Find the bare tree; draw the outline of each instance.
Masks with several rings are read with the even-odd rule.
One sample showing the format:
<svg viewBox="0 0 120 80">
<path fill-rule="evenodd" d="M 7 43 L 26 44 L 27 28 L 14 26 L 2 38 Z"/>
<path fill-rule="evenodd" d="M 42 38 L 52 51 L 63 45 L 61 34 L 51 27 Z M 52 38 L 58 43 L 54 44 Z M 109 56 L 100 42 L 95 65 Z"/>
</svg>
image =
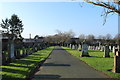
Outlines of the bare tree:
<svg viewBox="0 0 120 80">
<path fill-rule="evenodd" d="M 111 34 L 106 34 L 106 40 L 108 40 L 112 39 L 112 38 Z"/>
<path fill-rule="evenodd" d="M 114 13 L 112 14 L 117 13 L 119 16 L 120 14 L 120 1 L 118 0 L 106 0 L 108 1 L 100 0 L 93 0 L 95 1 L 89 0 L 84 0 L 85 2 L 90 3 L 94 5 L 103 7 L 104 9 L 104 13 L 100 16 L 104 16 L 104 21 L 103 26 L 106 22 L 106 19 L 108 15 L 109 14 Z"/>
<path fill-rule="evenodd" d="M 79 37 L 80 40 L 84 40 L 85 39 L 85 35 L 84 34 L 80 34 Z"/>
<path fill-rule="evenodd" d="M 90 40 L 94 40 L 95 36 L 91 34 L 87 36 L 86 35 L 86 39 Z"/>
<path fill-rule="evenodd" d="M 120 8 L 119 10 L 120 1 L 118 0 L 106 0 L 108 1 L 100 0 L 93 0 L 95 1 L 87 0 L 83 0 L 86 1 L 88 3 L 90 3 L 94 5 L 100 6 L 106 9 L 105 12 L 106 15 L 110 13 L 116 13 L 120 14 Z"/>
</svg>

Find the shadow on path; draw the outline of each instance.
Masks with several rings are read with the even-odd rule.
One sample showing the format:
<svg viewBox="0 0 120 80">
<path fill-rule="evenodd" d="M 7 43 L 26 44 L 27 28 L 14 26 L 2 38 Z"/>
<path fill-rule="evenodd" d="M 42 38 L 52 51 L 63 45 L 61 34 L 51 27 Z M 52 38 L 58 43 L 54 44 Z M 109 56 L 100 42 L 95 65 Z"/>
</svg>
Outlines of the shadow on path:
<svg viewBox="0 0 120 80">
<path fill-rule="evenodd" d="M 51 75 L 45 74 L 46 75 L 43 74 L 41 75 L 35 75 L 34 78 L 37 79 L 51 79 L 54 78 L 52 79 L 56 78 L 54 79 L 59 78 L 62 76 L 57 75 L 53 75 L 49 74 Z"/>
<path fill-rule="evenodd" d="M 41 66 L 71 66 L 68 64 L 59 64 L 49 63 L 45 63 Z"/>
</svg>

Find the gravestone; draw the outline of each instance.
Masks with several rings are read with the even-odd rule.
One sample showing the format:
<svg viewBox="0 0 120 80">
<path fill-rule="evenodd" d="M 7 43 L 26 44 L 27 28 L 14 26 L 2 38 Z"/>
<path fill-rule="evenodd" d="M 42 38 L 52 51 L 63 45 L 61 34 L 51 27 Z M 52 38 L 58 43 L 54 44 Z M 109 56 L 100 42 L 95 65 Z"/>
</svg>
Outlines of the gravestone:
<svg viewBox="0 0 120 80">
<path fill-rule="evenodd" d="M 114 54 L 115 52 L 115 46 L 113 46 L 112 51 Z"/>
<path fill-rule="evenodd" d="M 72 49 L 72 45 L 70 43 L 69 47 Z"/>
<path fill-rule="evenodd" d="M 69 44 L 67 44 L 67 47 L 69 47 Z"/>
<path fill-rule="evenodd" d="M 101 47 L 100 51 L 104 51 L 104 46 L 101 46 Z"/>
<path fill-rule="evenodd" d="M 91 46 L 89 46 L 88 49 L 91 49 Z"/>
<path fill-rule="evenodd" d="M 96 46 L 93 46 L 94 51 L 96 48 Z"/>
<path fill-rule="evenodd" d="M 119 49 L 115 49 L 114 62 L 114 66 L 112 70 L 112 72 L 116 73 L 120 73 L 120 51 L 117 50 Z"/>
<path fill-rule="evenodd" d="M 86 42 L 84 41 L 82 45 L 82 52 L 81 57 L 89 57 L 88 50 L 88 46 Z"/>
<path fill-rule="evenodd" d="M 75 45 L 72 45 L 72 49 L 75 49 Z"/>
<path fill-rule="evenodd" d="M 99 42 L 99 45 L 98 50 L 102 49 L 101 48 L 101 42 Z"/>
<path fill-rule="evenodd" d="M 75 44 L 75 50 L 79 49 L 78 48 L 77 44 L 76 46 Z"/>
<path fill-rule="evenodd" d="M 81 51 L 81 45 L 79 43 L 78 47 L 78 51 Z"/>
<path fill-rule="evenodd" d="M 100 47 L 96 46 L 96 50 L 99 50 L 99 48 Z"/>
<path fill-rule="evenodd" d="M 110 54 L 109 46 L 105 45 L 107 46 L 104 46 L 104 56 L 102 57 L 110 57 L 110 56 L 109 52 Z"/>
<path fill-rule="evenodd" d="M 91 49 L 94 49 L 94 46 L 91 46 Z"/>
<path fill-rule="evenodd" d="M 12 40 L 9 46 L 10 48 L 10 54 L 9 52 L 10 57 L 9 61 L 11 62 L 14 61 L 15 58 L 14 53 L 14 42 Z"/>
<path fill-rule="evenodd" d="M 112 50 L 112 46 L 109 46 L 110 53 Z"/>
</svg>

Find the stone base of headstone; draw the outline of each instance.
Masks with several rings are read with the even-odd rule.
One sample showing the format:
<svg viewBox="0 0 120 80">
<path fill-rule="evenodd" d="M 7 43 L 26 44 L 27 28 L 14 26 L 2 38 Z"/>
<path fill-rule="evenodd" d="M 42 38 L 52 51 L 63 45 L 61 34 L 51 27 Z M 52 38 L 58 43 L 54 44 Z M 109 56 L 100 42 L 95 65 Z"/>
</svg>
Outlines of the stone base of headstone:
<svg viewBox="0 0 120 80">
<path fill-rule="evenodd" d="M 120 51 L 115 51 L 114 62 L 114 68 L 113 66 L 112 72 L 116 73 L 120 73 Z"/>
<path fill-rule="evenodd" d="M 88 55 L 80 55 L 80 57 L 91 57 Z"/>
</svg>

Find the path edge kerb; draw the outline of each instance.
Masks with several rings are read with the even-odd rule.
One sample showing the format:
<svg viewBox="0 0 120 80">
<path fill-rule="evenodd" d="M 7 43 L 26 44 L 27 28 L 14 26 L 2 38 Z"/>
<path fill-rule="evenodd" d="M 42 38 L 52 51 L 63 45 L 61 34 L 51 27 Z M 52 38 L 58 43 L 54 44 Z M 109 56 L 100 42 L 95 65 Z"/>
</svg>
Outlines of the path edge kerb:
<svg viewBox="0 0 120 80">
<path fill-rule="evenodd" d="M 30 72 L 31 73 L 27 75 L 29 76 L 24 80 L 28 79 L 26 80 L 32 80 L 33 76 L 38 70 L 42 65 L 48 58 L 51 54 L 55 48 L 56 47 L 54 47 L 47 57 L 46 56 L 45 60 L 40 61 L 36 66 L 35 69 Z"/>
<path fill-rule="evenodd" d="M 72 56 L 81 61 L 87 65 L 91 68 L 95 70 L 100 73 L 107 78 L 112 78 L 113 80 L 113 77 L 109 75 L 108 75 L 105 73 L 100 71 L 89 65 L 84 61 L 74 56 L 70 53 L 61 47 L 61 48 L 71 55 Z"/>
</svg>

